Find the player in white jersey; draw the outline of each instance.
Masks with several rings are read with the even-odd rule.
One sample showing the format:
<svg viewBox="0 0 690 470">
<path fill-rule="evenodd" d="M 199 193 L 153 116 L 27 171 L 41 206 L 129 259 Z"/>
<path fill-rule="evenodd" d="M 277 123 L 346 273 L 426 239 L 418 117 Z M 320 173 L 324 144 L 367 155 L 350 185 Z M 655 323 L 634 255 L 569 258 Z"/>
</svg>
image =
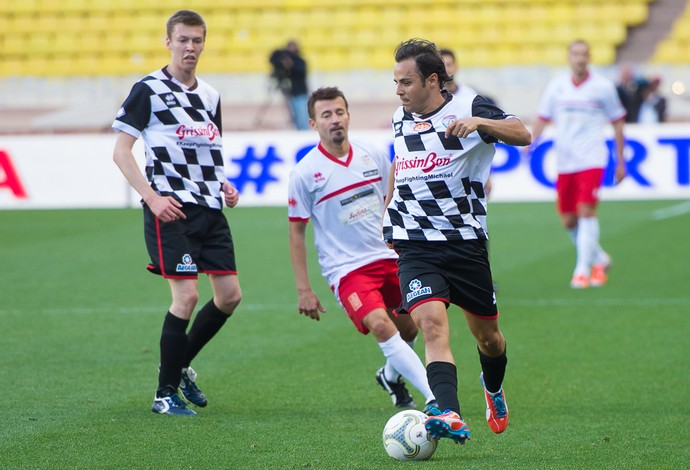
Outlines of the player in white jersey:
<svg viewBox="0 0 690 470">
<path fill-rule="evenodd" d="M 502 386 L 507 362 L 505 340 L 498 326 L 498 313 L 486 246 L 487 234 L 482 220 L 486 215 L 484 185 L 489 172 L 497 140 L 512 145 L 529 145 L 531 136 L 519 119 L 507 114 L 480 96 L 455 97 L 444 91 L 444 86 L 450 79 L 435 43 L 420 39 L 412 39 L 399 45 L 395 52 L 394 83 L 402 105 L 393 116 L 395 160 L 389 182 L 389 203 L 384 216 L 383 239 L 399 253 L 399 275 L 403 296 L 403 304 L 424 334 L 428 381 L 440 406 L 424 424 L 434 438 L 448 437 L 458 443 L 464 443 L 470 432 L 461 416 L 457 390 L 457 371 L 450 345 L 450 332 L 447 308 L 451 302 L 461 307 L 470 330 L 476 340 L 482 371 L 481 379 L 487 406 L 486 415 L 488 424 L 495 433 L 503 432 L 508 424 L 508 411 Z"/>
<path fill-rule="evenodd" d="M 221 204 L 233 207 L 238 203 L 238 193 L 225 179 L 221 134 L 222 126 L 219 93 L 196 76 L 196 66 L 205 44 L 206 26 L 202 17 L 191 10 L 180 10 L 168 18 L 166 44 L 171 53 L 171 63 L 136 83 L 117 116 L 112 128 L 118 131 L 113 158 L 131 186 L 141 195 L 144 212 L 145 239 L 151 260 L 149 271 L 167 278 L 172 294 L 172 303 L 164 319 L 160 342 L 160 358 L 158 384 L 152 408 L 157 414 L 196 415 L 177 394 L 178 387 L 188 401 L 200 407 L 207 406 L 207 400 L 196 384 L 196 373 L 190 366 L 191 361 L 221 328 L 240 302 L 241 292 L 236 270 L 232 237 Z M 214 297 L 199 310 L 187 334 L 187 328 L 199 297 L 197 276 L 201 272 L 209 275 Z M 146 153 L 146 178 L 141 172 L 131 150 L 139 136 L 143 139 Z"/>
<path fill-rule="evenodd" d="M 319 133 L 320 141 L 295 167 L 290 175 L 289 188 L 290 253 L 297 287 L 299 313 L 318 321 L 325 309 L 311 287 L 308 274 L 305 236 L 308 220 L 313 221 L 315 245 L 322 273 L 358 331 L 365 334 L 371 331 L 386 359 L 386 364 L 376 372 L 376 381 L 391 395 L 394 405 L 400 407 L 415 407 L 414 402 L 404 384 L 403 377 L 418 389 L 427 405 L 436 403 L 427 381 L 423 364 L 412 348 L 418 331 L 409 315 L 394 313 L 401 300 L 395 253 L 388 249 L 381 239 L 380 225 L 390 161 L 386 152 L 369 144 L 349 141 L 348 132 L 350 114 L 344 94 L 336 87 L 325 87 L 312 92 L 307 105 L 312 129 Z"/>
<path fill-rule="evenodd" d="M 616 153 L 615 183 L 619 183 L 626 175 L 624 156 L 624 135 L 623 130 L 626 113 L 613 83 L 589 69 L 590 53 L 588 44 L 580 39 L 569 44 L 567 56 L 572 72 L 555 78 L 548 85 L 541 102 L 538 119 L 532 131 L 535 143 L 548 123 L 554 122 L 556 130 L 554 146 L 557 157 L 557 184 L 558 208 L 562 222 L 576 247 L 576 263 L 570 285 L 574 288 L 581 288 L 601 286 L 606 283 L 610 257 L 601 247 L 599 241 L 599 223 L 597 215 L 598 195 L 605 169 L 609 163 L 609 152 L 603 131 L 611 124 L 614 130 Z"/>
</svg>

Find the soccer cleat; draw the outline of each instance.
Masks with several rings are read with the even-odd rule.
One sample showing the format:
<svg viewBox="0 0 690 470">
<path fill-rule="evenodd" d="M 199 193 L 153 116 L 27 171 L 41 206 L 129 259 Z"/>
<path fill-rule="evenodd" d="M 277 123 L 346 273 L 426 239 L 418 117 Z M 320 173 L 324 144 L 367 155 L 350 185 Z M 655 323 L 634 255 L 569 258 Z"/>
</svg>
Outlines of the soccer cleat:
<svg viewBox="0 0 690 470">
<path fill-rule="evenodd" d="M 587 276 L 588 275 L 580 274 L 574 274 L 570 283 L 570 287 L 576 289 L 581 289 L 589 287 L 589 280 Z"/>
<path fill-rule="evenodd" d="M 492 393 L 487 390 L 483 378 L 483 372 L 480 375 L 480 380 L 484 391 L 485 399 L 487 405 L 486 412 L 486 419 L 489 426 L 495 434 L 503 433 L 507 426 L 509 421 L 509 415 L 504 393 L 502 387 L 498 392 Z"/>
<path fill-rule="evenodd" d="M 155 397 L 151 410 L 155 413 L 175 415 L 196 415 L 196 412 L 187 407 L 184 401 L 179 396 L 176 392 L 169 395 L 161 397 Z"/>
<path fill-rule="evenodd" d="M 448 438 L 459 444 L 464 444 L 466 440 L 470 439 L 470 432 L 468 427 L 459 414 L 449 409 L 442 413 L 436 407 L 429 407 L 429 410 L 432 415 L 425 421 L 425 428 L 431 437 L 435 439 Z"/>
<path fill-rule="evenodd" d="M 592 266 L 590 277 L 590 285 L 593 287 L 600 287 L 605 285 L 608 279 L 607 268 L 608 270 L 608 265 L 598 264 Z"/>
<path fill-rule="evenodd" d="M 405 385 L 405 384 L 401 375 L 396 382 L 389 382 L 385 377 L 383 367 L 376 372 L 376 380 L 379 384 L 391 397 L 394 406 L 402 408 L 414 408 L 416 405 Z"/>
<path fill-rule="evenodd" d="M 438 411 L 438 402 L 434 399 L 432 400 L 431 400 L 427 403 L 422 411 L 428 416 L 431 416 L 435 414 L 432 412 L 432 408 Z"/>
<path fill-rule="evenodd" d="M 208 403 L 206 397 L 196 384 L 196 380 L 197 374 L 193 368 L 190 367 L 182 369 L 180 388 L 181 391 L 186 400 L 199 407 L 205 407 Z"/>
</svg>

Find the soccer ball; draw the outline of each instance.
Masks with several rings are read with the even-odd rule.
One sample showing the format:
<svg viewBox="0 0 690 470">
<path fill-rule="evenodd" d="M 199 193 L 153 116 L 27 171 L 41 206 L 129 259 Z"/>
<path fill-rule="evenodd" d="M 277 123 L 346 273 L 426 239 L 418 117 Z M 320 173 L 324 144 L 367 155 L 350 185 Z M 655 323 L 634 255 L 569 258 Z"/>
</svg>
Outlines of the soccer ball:
<svg viewBox="0 0 690 470">
<path fill-rule="evenodd" d="M 399 412 L 391 417 L 387 422 L 383 430 L 382 437 L 384 447 L 389 456 L 397 460 L 403 461 L 408 460 L 427 460 L 432 456 L 436 449 L 437 445 L 437 441 L 429 436 L 424 424 L 428 416 L 421 411 L 409 409 Z"/>
</svg>

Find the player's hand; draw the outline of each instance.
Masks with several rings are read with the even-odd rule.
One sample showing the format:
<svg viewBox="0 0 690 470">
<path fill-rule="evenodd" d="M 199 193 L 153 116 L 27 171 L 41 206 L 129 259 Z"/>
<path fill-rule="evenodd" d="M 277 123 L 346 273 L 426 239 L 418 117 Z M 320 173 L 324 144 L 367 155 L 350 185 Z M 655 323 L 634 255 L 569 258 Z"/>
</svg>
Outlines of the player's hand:
<svg viewBox="0 0 690 470">
<path fill-rule="evenodd" d="M 615 172 L 615 183 L 616 185 L 620 183 L 627 176 L 627 172 L 626 168 L 625 163 L 621 163 L 617 165 Z"/>
<path fill-rule="evenodd" d="M 239 193 L 235 187 L 228 182 L 224 182 L 222 185 L 221 190 L 224 194 L 224 200 L 227 207 L 233 208 L 236 206 L 239 200 Z"/>
<path fill-rule="evenodd" d="M 180 209 L 184 206 L 178 201 L 170 196 L 163 196 L 155 195 L 150 201 L 146 201 L 146 203 L 154 215 L 160 220 L 165 223 L 173 222 L 182 219 L 186 219 L 186 214 Z"/>
<path fill-rule="evenodd" d="M 319 322 L 320 318 L 319 313 L 325 313 L 326 309 L 322 305 L 314 292 L 310 290 L 306 291 L 298 291 L 298 309 L 299 313 L 309 317 Z"/>
<path fill-rule="evenodd" d="M 460 138 L 465 138 L 478 129 L 479 121 L 477 118 L 469 117 L 471 118 L 464 118 L 456 120 L 450 123 L 446 129 L 445 134 L 446 138 L 453 136 Z"/>
</svg>

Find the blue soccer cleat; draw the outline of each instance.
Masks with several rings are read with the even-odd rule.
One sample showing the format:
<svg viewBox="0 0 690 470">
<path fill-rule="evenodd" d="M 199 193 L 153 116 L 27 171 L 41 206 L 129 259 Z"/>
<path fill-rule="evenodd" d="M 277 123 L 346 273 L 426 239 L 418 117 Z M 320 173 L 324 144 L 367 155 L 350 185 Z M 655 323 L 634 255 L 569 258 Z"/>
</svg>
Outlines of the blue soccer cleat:
<svg viewBox="0 0 690 470">
<path fill-rule="evenodd" d="M 190 367 L 182 369 L 180 386 L 179 387 L 185 399 L 191 403 L 199 407 L 205 407 L 208 403 L 206 397 L 196 384 L 196 380 L 197 374 L 193 368 Z"/>
<path fill-rule="evenodd" d="M 173 393 L 162 397 L 155 397 L 151 410 L 152 412 L 160 414 L 181 415 L 196 415 L 196 412 L 187 407 L 184 401 L 179 396 L 177 393 Z"/>
</svg>

